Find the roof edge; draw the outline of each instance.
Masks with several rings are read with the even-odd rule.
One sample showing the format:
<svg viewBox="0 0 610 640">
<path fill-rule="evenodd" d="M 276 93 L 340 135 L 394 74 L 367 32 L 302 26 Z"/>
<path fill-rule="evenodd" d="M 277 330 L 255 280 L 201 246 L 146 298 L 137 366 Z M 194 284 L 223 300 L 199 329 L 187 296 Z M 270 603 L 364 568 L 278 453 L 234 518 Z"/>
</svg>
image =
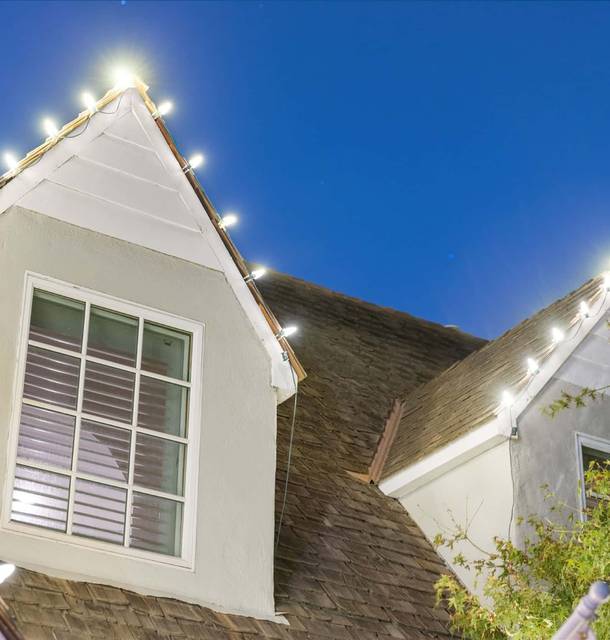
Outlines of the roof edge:
<svg viewBox="0 0 610 640">
<path fill-rule="evenodd" d="M 413 464 L 379 481 L 379 488 L 385 495 L 395 498 L 402 498 L 428 483 L 460 465 L 505 441 L 510 437 L 510 421 L 507 415 L 503 414 L 490 422 L 470 432 Z"/>
<path fill-rule="evenodd" d="M 574 331 L 574 335 L 565 338 L 562 342 L 548 347 L 540 359 L 540 367 L 533 377 L 525 377 L 522 381 L 513 404 L 498 407 L 495 417 L 459 436 L 442 447 L 437 449 L 390 474 L 384 474 L 382 469 L 379 487 L 385 494 L 394 497 L 402 497 L 460 464 L 494 446 L 504 439 L 518 436 L 518 419 L 544 388 L 556 373 L 594 328 L 610 308 L 610 294 L 607 290 L 603 293 L 604 284 L 591 302 L 595 304 L 603 294 L 598 309 L 583 318 L 574 320 L 570 328 Z M 431 381 L 433 382 L 478 352 L 474 353 L 460 361 Z M 585 286 L 603 276 L 586 281 Z M 493 345 L 494 340 L 482 348 Z M 417 388 L 413 393 L 417 394 L 421 388 Z M 388 450 L 385 459 L 390 455 Z"/>
</svg>

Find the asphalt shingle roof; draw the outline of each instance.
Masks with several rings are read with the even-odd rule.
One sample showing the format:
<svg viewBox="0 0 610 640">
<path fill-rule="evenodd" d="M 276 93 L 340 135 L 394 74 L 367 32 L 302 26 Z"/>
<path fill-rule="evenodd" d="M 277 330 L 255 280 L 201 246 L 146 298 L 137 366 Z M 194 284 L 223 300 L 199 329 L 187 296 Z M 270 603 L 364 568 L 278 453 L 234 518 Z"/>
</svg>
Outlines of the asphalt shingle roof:
<svg viewBox="0 0 610 640">
<path fill-rule="evenodd" d="M 518 392 L 526 382 L 526 359 L 533 356 L 542 366 L 545 358 L 552 352 L 551 329 L 556 326 L 565 330 L 578 324 L 579 303 L 584 300 L 594 309 L 605 295 L 602 285 L 604 277 L 600 276 L 588 281 L 579 288 L 528 318 L 430 381 L 406 395 L 402 416 L 382 473 L 384 478 L 414 463 L 461 436 L 493 419 L 500 404 L 501 392 L 505 389 Z"/>
<path fill-rule="evenodd" d="M 328 638 L 343 640 L 401 639 L 418 640 L 449 637 L 446 612 L 434 606 L 433 584 L 446 568 L 414 522 L 397 502 L 385 496 L 373 485 L 361 483 L 347 472 L 366 473 L 394 398 L 422 384 L 484 344 L 480 339 L 405 314 L 371 305 L 284 275 L 271 274 L 260 286 L 266 300 L 284 326 L 296 321 L 301 331 L 290 340 L 309 375 L 301 385 L 286 512 L 275 562 L 276 610 L 285 614 L 291 626 L 217 613 L 205 608 L 165 598 L 143 596 L 117 588 L 59 579 L 20 569 L 0 589 L 22 633 L 33 640 L 88 640 L 96 637 L 155 640 L 161 638 L 239 640 L 262 638 L 310 640 Z M 276 512 L 280 508 L 285 477 L 292 400 L 279 408 Z"/>
</svg>

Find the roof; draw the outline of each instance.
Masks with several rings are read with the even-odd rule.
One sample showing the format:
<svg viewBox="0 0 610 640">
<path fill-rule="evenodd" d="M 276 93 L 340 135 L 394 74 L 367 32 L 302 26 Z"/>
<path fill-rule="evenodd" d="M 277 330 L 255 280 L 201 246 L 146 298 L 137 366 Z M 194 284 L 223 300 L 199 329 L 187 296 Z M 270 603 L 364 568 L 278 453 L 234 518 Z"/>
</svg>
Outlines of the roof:
<svg viewBox="0 0 610 640">
<path fill-rule="evenodd" d="M 301 330 L 292 342 L 309 375 L 300 388 L 286 511 L 275 561 L 275 610 L 286 615 L 290 626 L 219 613 L 197 606 L 158 597 L 146 597 L 116 588 L 59 579 L 20 569 L 0 589 L 26 639 L 85 640 L 99 636 L 127 639 L 186 638 L 232 640 L 263 638 L 310 640 L 328 638 L 343 640 L 401 639 L 418 640 L 449 637 L 446 612 L 434 606 L 433 585 L 446 566 L 399 503 L 383 495 L 376 486 L 358 481 L 348 471 L 366 473 L 393 399 L 405 389 L 413 389 L 482 345 L 482 340 L 390 309 L 380 308 L 284 275 L 272 274 L 260 285 L 266 299 L 284 324 L 298 319 Z M 276 505 L 279 511 L 283 495 L 292 406 L 291 399 L 279 407 Z"/>
<path fill-rule="evenodd" d="M 86 130 L 92 117 L 118 98 L 119 105 L 123 95 L 131 86 L 110 89 L 96 104 L 95 110 L 87 109 L 61 128 L 57 135 L 50 137 L 20 160 L 16 167 L 0 176 L 0 190 L 31 166 L 36 165 L 46 153 L 52 149 L 64 139 L 77 137 Z M 246 278 L 250 272 L 244 260 L 227 231 L 221 224 L 221 218 L 199 182 L 194 171 L 184 171 L 185 176 L 241 275 Z M 249 278 L 245 283 L 273 334 L 277 336 L 283 350 L 287 352 L 292 366 L 299 380 L 305 379 L 306 373 L 285 337 L 279 337 L 281 326 L 265 302 L 254 280 Z M 164 139 L 180 166 L 185 168 L 189 166 L 188 162 L 179 151 L 154 103 L 148 94 L 148 86 L 138 79 L 134 79 L 133 84 L 155 121 Z M 82 130 L 75 134 L 78 129 Z"/>
<path fill-rule="evenodd" d="M 586 301 L 592 309 L 598 304 L 603 305 L 605 298 L 602 275 L 590 280 L 579 288 L 530 317 L 426 384 L 406 395 L 401 418 L 381 476 L 386 478 L 414 463 L 476 428 L 493 420 L 497 415 L 503 390 L 509 390 L 515 394 L 524 389 L 528 382 L 525 364 L 528 357 L 534 358 L 541 366 L 554 350 L 551 338 L 551 330 L 554 326 L 566 331 L 569 327 L 578 332 L 581 320 L 578 312 L 581 301 Z"/>
</svg>

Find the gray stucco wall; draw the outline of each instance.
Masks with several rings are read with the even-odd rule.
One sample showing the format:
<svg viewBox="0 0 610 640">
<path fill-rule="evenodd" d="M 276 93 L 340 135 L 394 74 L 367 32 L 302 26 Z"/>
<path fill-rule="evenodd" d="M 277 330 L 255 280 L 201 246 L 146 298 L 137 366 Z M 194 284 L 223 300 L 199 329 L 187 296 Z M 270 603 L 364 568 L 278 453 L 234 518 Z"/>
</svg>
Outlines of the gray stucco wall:
<svg viewBox="0 0 610 640">
<path fill-rule="evenodd" d="M 571 509 L 580 510 L 580 501 L 578 492 L 580 473 L 575 434 L 579 433 L 610 440 L 610 397 L 606 396 L 587 403 L 586 407 L 563 410 L 554 419 L 544 415 L 541 410 L 561 396 L 561 392 L 578 393 L 584 386 L 595 387 L 610 383 L 610 330 L 607 326 L 607 319 L 603 318 L 559 370 L 519 419 L 519 439 L 510 444 L 515 488 L 515 515 L 526 516 L 533 513 L 542 515 L 549 514 L 549 505 L 545 503 L 540 486 L 547 485 Z M 518 528 L 515 532 L 517 540 L 521 540 L 525 530 Z"/>
<path fill-rule="evenodd" d="M 19 392 L 14 387 L 24 276 L 28 270 L 205 323 L 202 414 L 198 500 L 197 536 L 194 571 L 110 554 L 0 530 L 1 558 L 58 575 L 108 583 L 210 605 L 221 609 L 266 617 L 273 616 L 273 549 L 276 400 L 270 381 L 270 361 L 222 273 L 15 207 L 0 216 L 0 480 L 3 488 L 10 479 L 6 477 L 6 449 L 12 407 Z"/>
</svg>

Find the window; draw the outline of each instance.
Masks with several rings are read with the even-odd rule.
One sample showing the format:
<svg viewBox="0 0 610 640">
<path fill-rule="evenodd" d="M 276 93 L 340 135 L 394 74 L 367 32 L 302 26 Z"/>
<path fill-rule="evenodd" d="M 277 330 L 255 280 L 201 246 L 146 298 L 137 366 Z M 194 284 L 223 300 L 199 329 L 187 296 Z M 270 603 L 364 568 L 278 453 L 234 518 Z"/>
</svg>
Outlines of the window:
<svg viewBox="0 0 610 640">
<path fill-rule="evenodd" d="M 610 460 L 610 442 L 599 438 L 582 434 L 577 434 L 577 451 L 579 460 L 581 506 L 583 513 L 588 509 L 595 507 L 598 500 L 595 494 L 591 493 L 588 488 L 585 479 L 585 473 L 589 468 L 592 463 L 603 465 Z"/>
<path fill-rule="evenodd" d="M 193 521 L 189 476 L 196 470 L 196 442 L 197 438 L 195 385 L 201 326 L 99 295 L 42 281 L 29 286 L 29 324 L 24 353 L 25 364 L 16 439 L 16 457 L 10 515 L 11 524 L 57 533 L 75 540 L 122 546 L 127 552 L 145 555 L 152 553 L 179 558 L 187 557 L 185 528 Z"/>
</svg>

